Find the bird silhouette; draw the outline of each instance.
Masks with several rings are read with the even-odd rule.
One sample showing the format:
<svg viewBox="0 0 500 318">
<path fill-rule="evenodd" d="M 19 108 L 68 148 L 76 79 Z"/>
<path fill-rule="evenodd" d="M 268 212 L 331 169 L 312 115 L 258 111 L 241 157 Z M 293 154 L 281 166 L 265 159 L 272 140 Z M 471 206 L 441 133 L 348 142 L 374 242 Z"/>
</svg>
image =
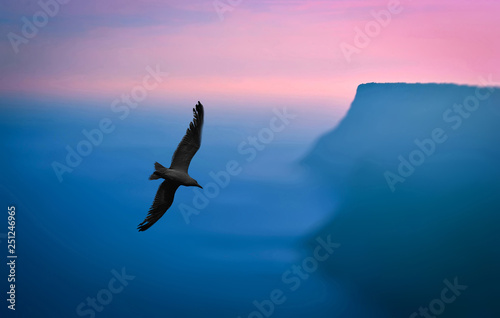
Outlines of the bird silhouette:
<svg viewBox="0 0 500 318">
<path fill-rule="evenodd" d="M 153 202 L 145 219 L 138 227 L 138 231 L 145 231 L 158 221 L 165 213 L 169 209 L 173 202 L 175 193 L 179 186 L 195 186 L 203 189 L 196 180 L 189 176 L 188 171 L 189 166 L 192 159 L 200 147 L 201 141 L 202 128 L 204 120 L 204 109 L 202 104 L 198 101 L 197 105 L 193 109 L 194 118 L 187 130 L 185 135 L 179 144 L 172 157 L 170 168 L 166 168 L 157 162 L 154 164 L 155 170 L 148 180 L 154 180 L 162 178 L 165 179 L 160 185 Z"/>
</svg>

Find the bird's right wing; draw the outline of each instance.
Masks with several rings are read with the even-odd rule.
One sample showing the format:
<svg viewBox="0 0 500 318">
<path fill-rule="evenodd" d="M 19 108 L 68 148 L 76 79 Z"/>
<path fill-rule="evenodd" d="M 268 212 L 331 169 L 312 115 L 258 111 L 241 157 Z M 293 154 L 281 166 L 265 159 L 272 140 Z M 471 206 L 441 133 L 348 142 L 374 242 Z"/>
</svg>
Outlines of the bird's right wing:
<svg viewBox="0 0 500 318">
<path fill-rule="evenodd" d="M 203 106 L 199 101 L 195 109 L 193 109 L 194 118 L 187 130 L 185 135 L 179 144 L 173 155 L 170 168 L 187 172 L 190 163 L 193 157 L 196 153 L 200 147 L 201 143 L 202 128 L 204 121 L 204 111 Z"/>
<path fill-rule="evenodd" d="M 175 193 L 179 185 L 170 181 L 164 181 L 159 187 L 152 205 L 145 220 L 138 226 L 138 231 L 144 231 L 151 227 L 155 223 L 163 216 L 165 212 L 169 209 L 173 202 Z"/>
</svg>

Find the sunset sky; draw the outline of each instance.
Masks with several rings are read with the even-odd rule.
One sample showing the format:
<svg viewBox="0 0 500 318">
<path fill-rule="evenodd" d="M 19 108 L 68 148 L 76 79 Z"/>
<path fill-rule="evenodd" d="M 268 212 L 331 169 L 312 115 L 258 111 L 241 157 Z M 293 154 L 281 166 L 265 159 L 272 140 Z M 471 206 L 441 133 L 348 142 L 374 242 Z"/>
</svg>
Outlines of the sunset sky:
<svg viewBox="0 0 500 318">
<path fill-rule="evenodd" d="M 352 100 L 358 84 L 368 82 L 445 82 L 478 84 L 480 77 L 500 78 L 499 0 L 453 1 L 408 0 L 394 1 L 346 1 L 222 0 L 217 4 L 226 3 L 225 12 L 217 12 L 212 0 L 165 1 L 153 0 L 68 1 L 56 10 L 53 0 L 43 0 L 49 10 L 56 11 L 31 39 L 23 36 L 23 21 L 32 20 L 42 9 L 38 1 L 3 1 L 0 5 L 0 94 L 81 98 L 92 96 L 114 96 L 128 91 L 140 82 L 148 66 L 159 67 L 170 75 L 153 93 L 156 98 L 182 98 L 194 95 L 219 100 L 227 98 L 248 98 L 262 101 L 282 98 L 311 98 L 346 102 Z M 367 45 L 351 55 L 349 63 L 341 49 L 341 43 L 355 46 L 356 29 L 364 30 L 367 25 L 372 25 L 372 37 Z M 388 7 L 398 8 L 399 13 L 393 13 L 384 27 L 377 22 L 372 12 L 388 11 Z M 13 34 L 24 39 L 23 43 L 12 44 Z M 44 24 L 43 15 L 38 14 L 38 24 Z"/>
</svg>

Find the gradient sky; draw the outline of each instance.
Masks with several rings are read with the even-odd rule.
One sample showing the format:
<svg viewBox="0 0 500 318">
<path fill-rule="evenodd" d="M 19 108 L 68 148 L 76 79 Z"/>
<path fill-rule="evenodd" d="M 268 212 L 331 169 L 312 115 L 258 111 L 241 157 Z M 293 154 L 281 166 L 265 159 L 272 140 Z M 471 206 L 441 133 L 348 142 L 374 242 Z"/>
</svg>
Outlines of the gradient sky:
<svg viewBox="0 0 500 318">
<path fill-rule="evenodd" d="M 153 92 L 157 98 L 179 98 L 195 96 L 207 96 L 213 99 L 235 98 L 242 99 L 316 98 L 347 102 L 353 99 L 357 84 L 368 82 L 446 82 L 479 84 L 479 76 L 500 78 L 500 49 L 498 17 L 500 13 L 500 1 L 492 0 L 462 1 L 400 0 L 402 13 L 392 15 L 390 23 L 348 62 L 340 49 L 341 42 L 353 44 L 356 27 L 363 29 L 373 18 L 370 12 L 384 10 L 391 1 L 301 1 L 243 0 L 220 18 L 214 7 L 214 0 L 163 1 L 157 0 L 136 1 L 132 0 L 82 1 L 72 0 L 60 6 L 59 11 L 28 43 L 20 45 L 16 55 L 8 38 L 10 32 L 20 35 L 24 17 L 31 19 L 41 8 L 36 0 L 2 1 L 0 5 L 0 94 L 28 94 L 84 98 L 90 96 L 113 96 L 127 92 L 142 79 L 146 66 L 158 65 L 171 75 Z"/>
</svg>

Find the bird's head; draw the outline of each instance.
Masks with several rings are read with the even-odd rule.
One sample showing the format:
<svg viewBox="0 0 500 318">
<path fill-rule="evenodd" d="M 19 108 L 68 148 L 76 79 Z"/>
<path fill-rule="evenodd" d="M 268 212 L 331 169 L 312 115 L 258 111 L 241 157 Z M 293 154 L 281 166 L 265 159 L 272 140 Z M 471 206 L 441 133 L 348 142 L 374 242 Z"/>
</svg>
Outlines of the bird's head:
<svg viewBox="0 0 500 318">
<path fill-rule="evenodd" d="M 196 183 L 193 185 L 202 189 L 204 188 L 200 185 L 199 185 L 197 181 L 195 179 L 194 183 Z"/>
</svg>

